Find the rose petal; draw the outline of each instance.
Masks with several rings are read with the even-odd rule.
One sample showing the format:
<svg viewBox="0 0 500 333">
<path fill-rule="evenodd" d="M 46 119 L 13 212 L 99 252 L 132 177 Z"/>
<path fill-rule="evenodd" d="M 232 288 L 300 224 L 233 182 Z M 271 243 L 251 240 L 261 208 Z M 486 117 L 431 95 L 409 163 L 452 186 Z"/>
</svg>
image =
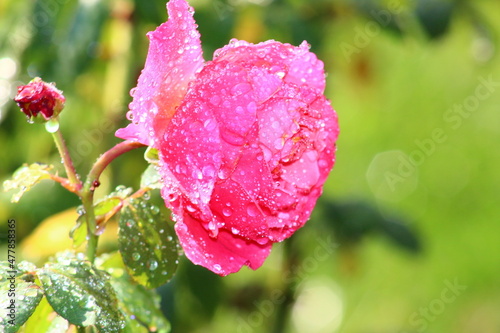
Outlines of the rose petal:
<svg viewBox="0 0 500 333">
<path fill-rule="evenodd" d="M 201 265 L 222 276 L 239 271 L 244 264 L 255 270 L 261 266 L 269 254 L 271 249 L 272 244 L 262 245 L 244 239 L 225 230 L 221 230 L 216 238 L 211 238 L 206 230 L 199 221 L 193 219 L 187 212 L 180 221 L 175 224 L 175 229 L 186 256 L 195 264 Z"/>
<path fill-rule="evenodd" d="M 309 51 L 310 46 L 305 41 L 298 47 L 289 44 L 277 42 L 272 40 L 257 44 L 253 44 L 243 41 L 233 39 L 230 43 L 222 48 L 215 51 L 214 56 L 219 61 L 225 60 L 238 63 L 243 66 L 258 66 L 268 68 L 269 72 L 281 77 L 288 83 L 292 83 L 298 86 L 307 86 L 315 89 L 322 93 L 324 92 L 325 82 L 324 65 L 322 61 L 318 60 L 315 54 Z"/>
<path fill-rule="evenodd" d="M 183 0 L 171 0 L 167 5 L 169 20 L 158 27 L 155 31 L 148 33 L 150 44 L 145 66 L 139 78 L 137 87 L 130 92 L 133 98 L 130 108 L 133 122 L 125 128 L 117 131 L 116 136 L 125 139 L 134 139 L 146 145 L 156 147 L 155 137 L 161 137 L 174 113 L 177 106 L 179 106 L 187 90 L 188 84 L 194 79 L 195 75 L 203 66 L 202 52 L 200 38 L 193 16 L 193 9 Z"/>
<path fill-rule="evenodd" d="M 200 91 L 195 89 L 190 91 L 172 119 L 164 136 L 159 139 L 160 146 L 159 150 L 161 162 L 159 173 L 165 177 L 175 177 L 178 188 L 176 189 L 186 196 L 193 205 L 198 205 L 206 216 L 212 215 L 206 211 L 204 206 L 208 205 L 221 163 L 222 158 L 219 134 L 219 127 L 214 116 L 204 100 L 200 96 Z M 171 193 L 165 193 L 164 197 L 167 201 Z"/>
</svg>

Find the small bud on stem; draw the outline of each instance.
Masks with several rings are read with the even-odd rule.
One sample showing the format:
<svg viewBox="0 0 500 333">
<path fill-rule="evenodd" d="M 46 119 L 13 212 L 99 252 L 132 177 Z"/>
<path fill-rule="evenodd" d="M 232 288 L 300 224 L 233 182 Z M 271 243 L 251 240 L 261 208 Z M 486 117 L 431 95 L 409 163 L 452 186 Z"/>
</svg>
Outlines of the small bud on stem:
<svg viewBox="0 0 500 333">
<path fill-rule="evenodd" d="M 54 84 L 45 82 L 36 76 L 28 85 L 20 86 L 18 88 L 18 92 L 14 99 L 20 107 L 22 112 L 25 113 L 30 123 L 36 122 L 40 123 L 44 123 L 57 117 L 64 107 L 65 99 L 61 91 L 56 88 Z"/>
</svg>

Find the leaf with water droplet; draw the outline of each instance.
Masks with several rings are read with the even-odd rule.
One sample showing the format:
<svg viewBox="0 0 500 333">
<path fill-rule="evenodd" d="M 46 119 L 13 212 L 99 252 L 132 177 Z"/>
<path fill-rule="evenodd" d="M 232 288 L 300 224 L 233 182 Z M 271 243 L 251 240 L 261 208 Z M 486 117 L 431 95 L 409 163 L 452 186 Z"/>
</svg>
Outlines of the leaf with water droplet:
<svg viewBox="0 0 500 333">
<path fill-rule="evenodd" d="M 141 182 L 140 184 L 141 188 L 157 189 L 161 188 L 163 184 L 162 182 L 156 166 L 152 164 L 150 164 L 146 169 L 142 175 L 141 178 Z"/>
<path fill-rule="evenodd" d="M 122 330 L 125 324 L 122 313 L 117 308 L 118 302 L 114 291 L 108 280 L 109 276 L 103 271 L 96 269 L 87 261 L 71 258 L 66 252 L 62 257 L 57 258 L 57 262 L 47 263 L 44 268 L 39 271 L 38 275 L 44 288 L 48 302 L 56 312 L 71 323 L 78 326 L 85 326 L 95 325 L 100 332 L 118 332 Z"/>
<path fill-rule="evenodd" d="M 50 305 L 45 297 L 41 299 L 41 300 L 33 314 L 29 318 L 25 323 L 21 329 L 21 332 L 33 332 L 56 333 L 67 333 L 70 325 L 67 320 L 58 315 Z"/>
<path fill-rule="evenodd" d="M 107 222 L 122 208 L 122 200 L 120 197 L 114 196 L 109 195 L 96 203 L 94 206 L 94 211 L 96 218 L 97 223 L 97 227 L 96 234 L 100 234 L 103 232 Z"/>
<path fill-rule="evenodd" d="M 155 288 L 168 282 L 172 277 L 177 267 L 176 261 L 178 258 L 177 244 L 177 239 L 172 227 L 163 216 L 154 209 L 151 209 L 152 205 L 146 200 L 139 198 L 132 201 L 122 209 L 119 221 L 119 247 L 123 260 L 130 275 L 139 283 L 149 288 Z M 134 224 L 129 222 L 134 220 Z"/>
<path fill-rule="evenodd" d="M 14 172 L 12 179 L 4 181 L 3 186 L 5 192 L 17 189 L 18 191 L 14 193 L 11 199 L 11 202 L 16 203 L 18 202 L 24 193 L 28 191 L 35 185 L 40 181 L 46 179 L 51 179 L 51 175 L 49 172 L 53 167 L 52 165 L 48 165 L 44 164 L 35 163 L 30 165 L 25 164 Z"/>
<path fill-rule="evenodd" d="M 5 332 L 9 333 L 17 332 L 19 329 L 33 313 L 38 305 L 43 296 L 43 292 L 39 286 L 33 282 L 35 278 L 32 272 L 27 272 L 15 265 L 11 266 L 8 262 L 2 262 L 0 266 L 0 294 L 3 295 L 0 301 L 0 327 L 5 328 Z M 15 325 L 11 325 L 13 319 L 14 324 Z"/>
<path fill-rule="evenodd" d="M 120 309 L 125 315 L 126 326 L 124 332 L 136 333 L 141 332 L 145 333 L 149 332 L 166 333 L 170 332 L 170 324 L 163 315 L 160 310 L 160 298 L 155 290 L 150 290 L 141 285 L 137 285 L 127 272 L 119 252 L 114 253 L 101 256 L 97 260 L 99 267 L 109 272 L 111 276 L 110 282 L 116 292 Z"/>
</svg>

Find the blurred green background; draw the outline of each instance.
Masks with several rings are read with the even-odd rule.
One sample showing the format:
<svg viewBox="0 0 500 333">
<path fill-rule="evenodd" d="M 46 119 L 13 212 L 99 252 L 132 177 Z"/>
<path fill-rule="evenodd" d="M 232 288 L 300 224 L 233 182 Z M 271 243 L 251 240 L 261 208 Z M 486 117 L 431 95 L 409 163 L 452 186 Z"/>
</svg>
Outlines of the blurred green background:
<svg viewBox="0 0 500 333">
<path fill-rule="evenodd" d="M 500 68 L 498 45 L 500 26 L 500 1 L 490 0 L 469 1 L 422 0 L 416 1 L 335 0 L 192 0 L 206 58 L 233 37 L 255 42 L 273 39 L 297 45 L 307 39 L 328 71 L 326 96 L 331 99 L 340 119 L 341 133 L 338 143 L 337 162 L 311 220 L 289 240 L 277 245 L 263 267 L 256 272 L 246 269 L 223 279 L 184 260 L 175 279 L 159 290 L 163 297 L 163 309 L 173 324 L 173 332 L 333 332 L 360 333 L 463 332 L 500 333 L 500 148 Z M 97 156 L 119 141 L 113 131 L 124 125 L 130 91 L 145 61 L 148 43 L 145 34 L 167 19 L 164 1 L 118 0 L 1 0 L 0 11 L 0 181 L 5 179 L 24 162 L 58 163 L 59 158 L 51 139 L 41 126 L 29 125 L 12 101 L 17 87 L 38 75 L 64 91 L 67 101 L 61 120 L 61 127 L 78 169 L 83 176 Z M 25 195 L 17 205 L 9 203 L 11 193 L 0 193 L 0 233 L 5 232 L 7 219 L 16 218 L 18 240 L 28 237 L 45 218 L 78 205 L 77 197 L 67 194 L 61 187 L 46 180 Z M 103 176 L 100 196 L 119 184 L 137 187 L 145 163 L 142 149 L 119 158 Z M 19 252 L 31 260 L 51 251 L 56 225 L 70 226 L 75 222 L 65 214 L 47 229 L 24 242 Z M 66 228 L 54 238 L 65 238 Z"/>
</svg>

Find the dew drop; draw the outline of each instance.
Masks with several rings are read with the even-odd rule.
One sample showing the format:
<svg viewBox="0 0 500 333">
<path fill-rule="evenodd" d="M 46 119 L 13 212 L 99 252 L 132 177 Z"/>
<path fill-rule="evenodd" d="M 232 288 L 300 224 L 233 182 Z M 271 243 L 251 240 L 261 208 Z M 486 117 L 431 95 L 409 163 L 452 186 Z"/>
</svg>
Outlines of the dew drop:
<svg viewBox="0 0 500 333">
<path fill-rule="evenodd" d="M 210 103 L 214 105 L 214 106 L 218 106 L 220 104 L 221 98 L 217 95 L 215 95 L 210 98 Z"/>
<path fill-rule="evenodd" d="M 134 117 L 133 113 L 132 111 L 128 111 L 126 114 L 126 118 L 130 121 L 132 121 Z"/>
<path fill-rule="evenodd" d="M 231 231 L 232 233 L 236 235 L 239 234 L 240 231 L 237 229 L 233 227 L 232 226 Z"/>
<path fill-rule="evenodd" d="M 257 241 L 256 242 L 261 245 L 264 245 L 268 243 L 269 241 L 269 239 L 267 238 L 259 238 L 255 240 Z"/>
<path fill-rule="evenodd" d="M 285 77 L 285 73 L 281 71 L 274 73 L 281 79 L 283 79 Z"/>
<path fill-rule="evenodd" d="M 176 201 L 178 198 L 178 194 L 176 193 L 169 193 L 167 197 L 170 202 Z"/>
<path fill-rule="evenodd" d="M 232 211 L 231 209 L 227 207 L 228 208 L 224 208 L 223 211 L 222 210 L 224 216 L 228 217 L 232 215 Z"/>
<path fill-rule="evenodd" d="M 249 204 L 247 207 L 247 212 L 249 216 L 254 217 L 258 215 L 259 213 L 259 211 L 255 204 Z"/>
<path fill-rule="evenodd" d="M 249 113 L 254 114 L 256 113 L 257 108 L 257 104 L 253 101 L 251 102 L 247 105 L 247 109 Z"/>
<path fill-rule="evenodd" d="M 212 119 L 209 119 L 205 120 L 204 124 L 203 124 L 206 130 L 211 131 L 215 129 L 216 127 L 216 123 Z"/>
<path fill-rule="evenodd" d="M 50 133 L 54 133 L 58 131 L 59 129 L 59 122 L 55 119 L 50 119 L 45 125 L 46 131 Z"/>
<path fill-rule="evenodd" d="M 186 167 L 184 165 L 178 164 L 175 167 L 175 171 L 179 174 L 185 174 L 186 172 Z"/>
<path fill-rule="evenodd" d="M 318 166 L 323 169 L 324 167 L 325 169 L 328 165 L 328 162 L 326 160 L 322 159 L 321 158 L 318 162 Z"/>
<path fill-rule="evenodd" d="M 158 268 L 158 262 L 156 260 L 150 259 L 147 264 L 147 266 L 149 269 L 149 270 L 153 271 Z"/>
<path fill-rule="evenodd" d="M 135 252 L 133 253 L 132 254 L 132 258 L 133 260 L 138 261 L 141 257 L 141 255 L 139 253 Z"/>
<path fill-rule="evenodd" d="M 84 210 L 83 206 L 79 206 L 77 209 L 77 214 L 81 216 L 85 214 L 85 210 Z"/>
<path fill-rule="evenodd" d="M 152 214 L 155 215 L 159 214 L 160 210 L 158 206 L 151 206 L 150 209 Z"/>
<path fill-rule="evenodd" d="M 229 170 L 225 168 L 221 168 L 218 172 L 218 178 L 222 179 L 223 180 L 227 179 L 228 178 L 230 174 Z"/>
<path fill-rule="evenodd" d="M 278 217 L 281 219 L 288 219 L 290 218 L 290 214 L 289 213 L 281 212 L 279 214 L 278 212 Z"/>
<path fill-rule="evenodd" d="M 134 226 L 135 226 L 135 221 L 130 219 L 130 221 L 129 219 L 126 223 L 126 226 L 130 228 Z"/>
<path fill-rule="evenodd" d="M 213 267 L 215 270 L 219 272 L 219 270 L 220 272 L 222 268 L 221 267 L 219 264 L 215 264 Z"/>
<path fill-rule="evenodd" d="M 214 222 L 212 221 L 211 220 L 208 224 L 208 229 L 213 231 L 214 230 L 217 228 Z"/>
<path fill-rule="evenodd" d="M 251 86 L 249 83 L 243 82 L 244 83 L 239 83 L 232 87 L 231 92 L 233 95 L 234 96 L 238 96 L 246 93 L 250 91 L 251 90 Z"/>
<path fill-rule="evenodd" d="M 207 165 L 202 168 L 202 172 L 204 176 L 209 177 L 209 178 L 214 176 L 215 174 L 215 170 L 214 166 L 210 165 Z"/>
</svg>

